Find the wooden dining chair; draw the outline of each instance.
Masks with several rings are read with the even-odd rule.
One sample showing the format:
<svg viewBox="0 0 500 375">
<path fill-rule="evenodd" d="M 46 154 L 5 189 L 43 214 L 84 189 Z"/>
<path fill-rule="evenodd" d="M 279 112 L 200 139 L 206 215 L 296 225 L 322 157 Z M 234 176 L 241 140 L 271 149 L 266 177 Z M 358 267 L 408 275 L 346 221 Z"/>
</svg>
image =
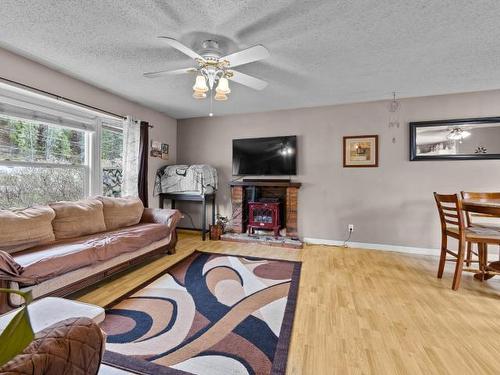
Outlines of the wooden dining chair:
<svg viewBox="0 0 500 375">
<path fill-rule="evenodd" d="M 485 214 L 465 212 L 466 223 L 467 227 L 477 226 L 482 227 L 491 227 L 500 229 L 500 218 Z M 500 200 L 500 192 L 466 192 L 462 191 L 461 194 L 462 199 L 483 200 Z M 473 250 L 473 245 L 470 241 L 467 245 L 466 265 L 470 266 L 471 258 L 472 254 L 476 254 Z M 488 263 L 488 244 L 484 244 L 484 262 Z M 500 260 L 500 245 L 499 247 L 499 262 Z"/>
<path fill-rule="evenodd" d="M 443 273 L 446 261 L 452 261 L 456 263 L 452 285 L 452 289 L 456 290 L 459 288 L 462 272 L 465 271 L 476 273 L 480 273 L 484 279 L 485 270 L 483 261 L 484 249 L 488 243 L 493 243 L 500 244 L 500 231 L 489 228 L 477 227 L 467 227 L 462 208 L 462 201 L 459 194 L 445 195 L 434 193 L 434 197 L 436 202 L 440 218 L 442 237 L 440 258 L 437 277 L 442 278 Z M 469 242 L 478 244 L 479 269 L 464 268 L 466 246 Z M 455 252 L 448 249 L 448 239 L 450 236 L 458 241 L 458 251 Z M 453 258 L 448 258 L 449 254 Z"/>
</svg>

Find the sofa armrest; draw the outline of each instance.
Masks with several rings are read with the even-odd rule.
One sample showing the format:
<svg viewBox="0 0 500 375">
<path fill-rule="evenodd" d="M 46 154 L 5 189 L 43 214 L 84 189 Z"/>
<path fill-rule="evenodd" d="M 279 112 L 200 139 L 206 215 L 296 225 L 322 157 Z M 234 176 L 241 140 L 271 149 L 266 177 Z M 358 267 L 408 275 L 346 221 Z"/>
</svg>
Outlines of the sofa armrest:
<svg viewBox="0 0 500 375">
<path fill-rule="evenodd" d="M 33 278 L 23 276 L 24 269 L 21 265 L 17 263 L 14 257 L 8 253 L 0 250 L 0 288 L 16 290 L 20 289 L 19 285 L 33 285 L 37 281 Z M 0 315 L 22 305 L 25 302 L 23 298 L 14 293 L 0 293 Z"/>
<path fill-rule="evenodd" d="M 179 210 L 173 209 L 145 208 L 141 219 L 141 223 L 152 223 L 163 224 L 168 226 L 170 230 L 174 229 L 178 222 L 182 217 L 182 215 Z"/>
</svg>

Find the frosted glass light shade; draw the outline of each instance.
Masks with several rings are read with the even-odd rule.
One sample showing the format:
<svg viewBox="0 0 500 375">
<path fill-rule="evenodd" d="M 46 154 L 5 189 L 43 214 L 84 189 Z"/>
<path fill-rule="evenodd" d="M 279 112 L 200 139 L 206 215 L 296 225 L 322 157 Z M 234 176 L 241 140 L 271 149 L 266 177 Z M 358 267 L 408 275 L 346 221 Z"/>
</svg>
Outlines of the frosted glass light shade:
<svg viewBox="0 0 500 375">
<path fill-rule="evenodd" d="M 215 100 L 220 101 L 226 101 L 228 99 L 227 95 L 226 95 L 223 93 L 216 92 L 216 95 L 214 97 Z"/>
<path fill-rule="evenodd" d="M 196 78 L 195 85 L 193 86 L 193 90 L 204 93 L 208 91 L 208 86 L 207 86 L 205 77 L 201 75 L 198 75 Z"/>
<path fill-rule="evenodd" d="M 193 98 L 198 99 L 203 99 L 207 97 L 207 94 L 204 92 L 199 91 L 195 90 L 193 93 Z"/>
<path fill-rule="evenodd" d="M 216 93 L 223 94 L 229 94 L 231 91 L 229 87 L 228 81 L 226 78 L 222 77 L 219 80 L 216 90 Z"/>
</svg>

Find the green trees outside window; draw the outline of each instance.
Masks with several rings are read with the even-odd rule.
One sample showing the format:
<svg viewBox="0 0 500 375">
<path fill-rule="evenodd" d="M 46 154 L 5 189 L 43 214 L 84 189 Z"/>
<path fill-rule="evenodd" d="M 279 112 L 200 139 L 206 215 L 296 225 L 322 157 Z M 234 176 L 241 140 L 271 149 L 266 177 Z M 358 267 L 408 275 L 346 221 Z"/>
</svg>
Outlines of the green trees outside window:
<svg viewBox="0 0 500 375">
<path fill-rule="evenodd" d="M 69 128 L 33 121 L 0 115 L 0 208 L 26 207 L 36 204 L 45 204 L 52 201 L 80 199 L 85 195 L 89 172 L 86 165 L 87 136 L 84 130 Z M 122 166 L 122 134 L 119 130 L 108 128 L 103 128 L 101 142 L 101 162 L 103 186 L 103 194 L 110 196 L 121 196 Z"/>
</svg>

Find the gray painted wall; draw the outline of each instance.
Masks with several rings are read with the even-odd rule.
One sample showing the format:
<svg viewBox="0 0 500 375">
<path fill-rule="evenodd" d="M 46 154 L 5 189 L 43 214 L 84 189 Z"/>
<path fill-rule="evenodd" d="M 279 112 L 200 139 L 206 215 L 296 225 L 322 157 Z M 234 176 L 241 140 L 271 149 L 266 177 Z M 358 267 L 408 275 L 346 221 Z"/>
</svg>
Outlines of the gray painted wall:
<svg viewBox="0 0 500 375">
<path fill-rule="evenodd" d="M 399 116 L 400 128 L 389 128 L 388 102 L 377 102 L 310 108 L 233 116 L 179 120 L 178 125 L 178 163 L 208 163 L 218 168 L 220 187 L 217 203 L 218 209 L 222 214 L 231 213 L 228 183 L 231 179 L 231 142 L 233 138 L 291 135 L 298 135 L 298 174 L 294 179 L 303 183 L 299 196 L 299 231 L 302 236 L 321 239 L 342 240 L 347 236 L 347 225 L 351 223 L 356 226 L 352 241 L 429 248 L 438 248 L 440 238 L 439 223 L 431 192 L 452 193 L 462 190 L 489 191 L 500 191 L 500 161 L 409 161 L 409 121 L 415 121 L 500 115 L 500 91 L 404 99 Z M 380 168 L 342 168 L 342 137 L 346 135 L 360 135 L 378 134 L 380 138 Z M 197 213 L 192 204 L 181 208 L 189 213 Z"/>
<path fill-rule="evenodd" d="M 150 132 L 150 138 L 170 144 L 170 160 L 166 163 L 163 159 L 149 157 L 149 177 L 148 182 L 150 207 L 158 207 L 158 199 L 152 195 L 155 174 L 157 169 L 162 165 L 175 163 L 176 155 L 176 142 L 177 120 L 166 115 L 123 98 L 76 79 L 57 71 L 8 51 L 0 47 L 0 76 L 30 86 L 115 113 L 122 115 L 131 115 L 139 119 L 150 122 L 154 127 Z"/>
</svg>

